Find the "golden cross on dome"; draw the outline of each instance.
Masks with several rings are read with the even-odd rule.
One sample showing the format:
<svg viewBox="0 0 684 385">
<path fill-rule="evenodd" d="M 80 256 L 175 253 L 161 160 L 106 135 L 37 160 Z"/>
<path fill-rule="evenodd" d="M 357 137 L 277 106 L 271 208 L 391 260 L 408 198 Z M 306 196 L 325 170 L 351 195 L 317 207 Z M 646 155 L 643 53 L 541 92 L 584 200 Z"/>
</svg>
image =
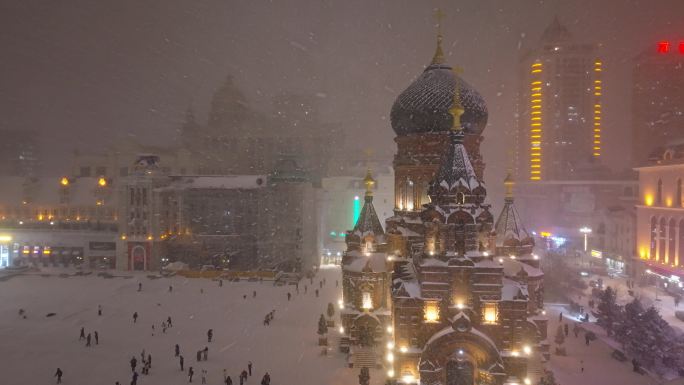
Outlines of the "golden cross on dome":
<svg viewBox="0 0 684 385">
<path fill-rule="evenodd" d="M 437 46 L 432 60 L 431 65 L 440 64 L 444 64 L 445 62 L 443 51 L 441 46 L 442 38 L 441 27 L 442 23 L 442 19 L 445 15 L 441 9 L 437 8 L 435 11 L 435 17 L 437 20 Z"/>
<path fill-rule="evenodd" d="M 436 8 L 434 14 L 435 18 L 437 21 L 437 27 L 438 35 L 441 36 L 441 30 L 442 20 L 446 15 L 440 8 Z"/>
</svg>

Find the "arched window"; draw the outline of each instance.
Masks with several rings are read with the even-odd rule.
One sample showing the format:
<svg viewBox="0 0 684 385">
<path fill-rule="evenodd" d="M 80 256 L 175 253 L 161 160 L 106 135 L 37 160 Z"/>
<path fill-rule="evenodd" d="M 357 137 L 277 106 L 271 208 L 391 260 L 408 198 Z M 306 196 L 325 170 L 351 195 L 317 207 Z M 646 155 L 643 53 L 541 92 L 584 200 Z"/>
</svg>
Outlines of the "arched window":
<svg viewBox="0 0 684 385">
<path fill-rule="evenodd" d="M 675 198 L 675 206 L 678 207 L 682 207 L 684 206 L 684 202 L 682 202 L 682 180 L 680 177 L 677 181 L 676 193 Z"/>
<path fill-rule="evenodd" d="M 658 255 L 657 260 L 660 262 L 666 262 L 665 258 L 666 254 L 666 241 L 667 237 L 666 228 L 666 222 L 665 218 L 661 218 L 659 222 L 659 232 L 658 236 L 659 240 L 658 245 Z"/>
<path fill-rule="evenodd" d="M 657 257 L 657 219 L 654 217 L 651 218 L 650 231 L 650 245 L 649 256 L 648 254 L 649 259 L 656 259 Z"/>
<path fill-rule="evenodd" d="M 667 263 L 675 263 L 676 241 L 676 226 L 675 219 L 671 218 L 668 225 L 668 252 L 665 261 Z"/>
<path fill-rule="evenodd" d="M 662 179 L 659 179 L 658 182 L 657 187 L 656 204 L 658 205 L 662 205 L 662 188 L 663 184 Z"/>
</svg>

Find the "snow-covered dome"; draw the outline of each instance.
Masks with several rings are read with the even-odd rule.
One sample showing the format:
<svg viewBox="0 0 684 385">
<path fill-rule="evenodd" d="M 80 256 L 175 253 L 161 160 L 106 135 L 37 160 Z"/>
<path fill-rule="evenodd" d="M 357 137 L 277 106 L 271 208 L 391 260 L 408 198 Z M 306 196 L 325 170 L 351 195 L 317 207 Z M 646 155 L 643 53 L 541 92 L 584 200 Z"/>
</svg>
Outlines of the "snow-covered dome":
<svg viewBox="0 0 684 385">
<path fill-rule="evenodd" d="M 445 63 L 444 56 L 441 49 L 441 37 L 435 55 L 431 63 L 420 76 L 399 95 L 393 105 L 391 112 L 391 125 L 396 134 L 400 136 L 418 133 L 445 132 L 450 130 L 453 125 L 453 116 L 448 112 L 453 103 L 456 84 L 458 84 L 459 90 L 460 105 L 465 109 L 461 119 L 461 124 L 466 135 L 480 135 L 486 126 L 488 115 L 486 104 L 481 95 L 471 86 L 455 73 L 451 67 Z"/>
</svg>

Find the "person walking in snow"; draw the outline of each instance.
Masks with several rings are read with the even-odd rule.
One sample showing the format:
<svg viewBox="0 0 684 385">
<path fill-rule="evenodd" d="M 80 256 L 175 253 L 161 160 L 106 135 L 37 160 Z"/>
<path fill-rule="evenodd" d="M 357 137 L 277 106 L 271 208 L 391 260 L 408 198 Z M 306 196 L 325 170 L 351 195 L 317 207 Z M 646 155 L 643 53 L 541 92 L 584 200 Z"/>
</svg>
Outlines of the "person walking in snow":
<svg viewBox="0 0 684 385">
<path fill-rule="evenodd" d="M 135 357 L 132 357 L 130 361 L 130 365 L 133 372 L 135 371 L 137 365 L 137 361 Z"/>
<path fill-rule="evenodd" d="M 142 284 L 143 283 L 139 282 L 138 287 L 138 291 L 139 293 L 142 289 Z"/>
<path fill-rule="evenodd" d="M 134 371 L 132 377 L 131 385 L 137 385 L 138 373 Z"/>
<path fill-rule="evenodd" d="M 94 336 L 96 344 L 97 345 L 99 345 L 99 333 L 96 331 L 94 331 Z"/>
<path fill-rule="evenodd" d="M 175 357 L 178 357 L 180 354 L 180 348 L 178 344 L 176 344 L 175 347 Z"/>
<path fill-rule="evenodd" d="M 242 373 L 241 371 L 241 376 L 243 377 L 245 382 L 247 381 L 248 375 L 247 371 L 243 369 Z"/>
<path fill-rule="evenodd" d="M 138 314 L 139 313 L 135 312 L 134 311 L 133 318 L 134 323 L 137 323 Z"/>
<path fill-rule="evenodd" d="M 268 372 L 266 372 L 266 373 L 263 377 L 261 383 L 261 385 L 270 385 L 270 376 Z"/>
<path fill-rule="evenodd" d="M 209 329 L 207 332 L 207 334 L 208 342 L 211 343 L 213 335 L 213 329 Z"/>
<path fill-rule="evenodd" d="M 147 359 L 147 364 L 151 369 L 151 363 L 152 361 L 151 354 L 148 354 Z"/>
<path fill-rule="evenodd" d="M 85 332 L 85 330 L 83 326 L 80 330 L 79 342 L 81 340 L 82 340 L 86 339 Z"/>
<path fill-rule="evenodd" d="M 226 376 L 224 381 L 225 385 L 233 385 L 233 384 L 232 380 L 230 376 Z"/>
<path fill-rule="evenodd" d="M 196 356 L 196 361 L 199 362 L 201 361 L 202 355 L 202 350 L 198 350 Z"/>
<path fill-rule="evenodd" d="M 86 345 L 84 346 L 88 347 L 91 346 L 91 333 L 88 333 L 87 337 L 86 338 Z"/>
<path fill-rule="evenodd" d="M 173 290 L 173 286 L 171 285 L 169 285 L 168 290 L 168 291 L 170 294 Z"/>
<path fill-rule="evenodd" d="M 244 379 L 242 373 L 241 373 L 239 377 L 239 381 L 240 385 L 243 385 L 244 383 Z"/>
<path fill-rule="evenodd" d="M 223 282 L 222 279 L 219 279 L 219 287 L 222 287 L 223 286 Z"/>
<path fill-rule="evenodd" d="M 98 316 L 102 316 L 102 309 L 101 305 L 98 305 Z"/>
<path fill-rule="evenodd" d="M 253 298 L 255 298 L 257 294 L 257 292 L 255 291 L 253 291 Z"/>
<path fill-rule="evenodd" d="M 193 367 L 189 367 L 188 375 L 189 377 L 189 382 L 192 383 L 192 378 L 194 374 L 194 372 Z"/>
<path fill-rule="evenodd" d="M 174 326 L 172 324 L 171 318 L 169 315 L 167 318 L 167 323 L 169 327 L 170 327 Z"/>
<path fill-rule="evenodd" d="M 252 362 L 250 361 L 248 361 L 248 373 L 250 377 L 252 374 Z"/>
<path fill-rule="evenodd" d="M 208 360 L 208 349 L 209 351 L 208 347 L 205 346 L 204 350 L 203 351 L 203 358 L 205 361 Z"/>
<path fill-rule="evenodd" d="M 55 377 L 57 377 L 57 384 L 62 383 L 62 381 L 63 371 L 58 367 L 54 376 Z"/>
<path fill-rule="evenodd" d="M 315 291 L 315 296 L 318 297 L 319 297 L 319 291 L 317 288 Z"/>
<path fill-rule="evenodd" d="M 206 384 L 206 377 L 207 371 L 206 369 L 202 369 L 201 372 L 201 382 L 202 384 Z"/>
<path fill-rule="evenodd" d="M 289 292 L 288 291 L 287 296 L 288 301 L 290 301 L 291 297 L 291 293 Z"/>
<path fill-rule="evenodd" d="M 181 354 L 179 357 L 180 370 L 183 371 L 184 371 L 184 358 Z"/>
</svg>

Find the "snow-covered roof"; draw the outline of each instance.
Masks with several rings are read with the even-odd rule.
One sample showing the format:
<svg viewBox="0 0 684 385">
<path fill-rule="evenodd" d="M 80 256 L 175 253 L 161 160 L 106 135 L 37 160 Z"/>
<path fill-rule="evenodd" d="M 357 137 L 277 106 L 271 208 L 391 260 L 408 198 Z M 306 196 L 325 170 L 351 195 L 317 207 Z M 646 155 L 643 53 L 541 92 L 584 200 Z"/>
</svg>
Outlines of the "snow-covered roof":
<svg viewBox="0 0 684 385">
<path fill-rule="evenodd" d="M 266 187 L 267 175 L 227 175 L 225 176 L 191 176 L 173 177 L 173 181 L 169 186 L 161 189 L 249 189 Z"/>
<path fill-rule="evenodd" d="M 527 298 L 528 296 L 527 288 L 519 283 L 510 279 L 505 278 L 501 281 L 503 282 L 501 297 L 502 300 L 512 300 L 523 298 Z"/>
<path fill-rule="evenodd" d="M 450 132 L 450 136 L 451 144 L 448 148 L 433 183 L 434 188 L 437 184 L 450 192 L 458 186 L 464 186 L 470 191 L 479 186 L 483 186 L 483 183 L 478 179 L 463 143 L 463 133 Z"/>
<path fill-rule="evenodd" d="M 542 277 L 544 274 L 542 270 L 529 265 L 523 262 L 516 260 L 508 258 L 503 258 L 504 274 L 509 277 L 516 276 L 522 268 L 529 277 Z"/>
<path fill-rule="evenodd" d="M 353 228 L 352 233 L 361 237 L 368 235 L 378 235 L 376 236 L 384 235 L 384 231 L 373 205 L 372 200 L 373 200 L 371 195 L 366 195 L 365 198 L 364 204 L 360 213 L 358 219 Z"/>
<path fill-rule="evenodd" d="M 370 253 L 369 257 L 364 254 L 351 252 L 347 255 L 360 255 L 353 259 L 348 263 L 343 266 L 344 270 L 352 272 L 363 272 L 364 270 L 369 268 L 372 272 L 379 273 L 383 273 L 388 271 L 387 268 L 386 257 L 384 253 Z"/>
</svg>

